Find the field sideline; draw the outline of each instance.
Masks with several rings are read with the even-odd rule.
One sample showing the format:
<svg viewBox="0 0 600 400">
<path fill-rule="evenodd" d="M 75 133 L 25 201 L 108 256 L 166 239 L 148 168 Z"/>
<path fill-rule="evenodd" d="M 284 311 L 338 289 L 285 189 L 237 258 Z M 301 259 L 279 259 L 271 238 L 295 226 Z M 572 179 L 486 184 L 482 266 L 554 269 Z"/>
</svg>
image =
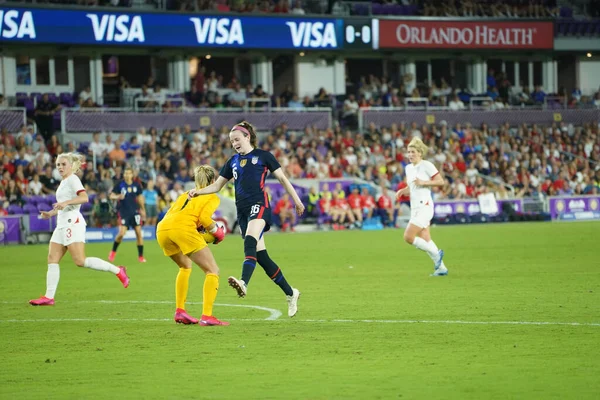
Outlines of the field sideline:
<svg viewBox="0 0 600 400">
<path fill-rule="evenodd" d="M 221 286 L 214 315 L 232 323 L 229 327 L 177 326 L 173 321 L 176 266 L 162 254 L 156 243 L 146 243 L 147 264 L 138 264 L 134 242 L 122 244 L 115 262 L 126 265 L 133 281 L 127 290 L 111 274 L 76 268 L 67 255 L 61 264 L 61 278 L 54 307 L 30 307 L 27 301 L 44 293 L 47 245 L 0 247 L 0 332 L 1 338 L 0 399 L 92 399 L 125 398 L 163 399 L 180 398 L 217 399 L 373 399 L 403 398 L 486 399 L 597 399 L 600 395 L 600 280 L 599 263 L 600 223 L 571 223 L 498 224 L 436 227 L 432 232 L 437 245 L 445 250 L 450 276 L 433 278 L 431 262 L 427 255 L 402 242 L 402 230 L 354 231 L 267 235 L 268 250 L 292 285 L 302 290 L 297 317 L 289 320 L 284 296 L 258 266 L 245 299 L 239 299 L 226 284 L 226 276 L 239 274 L 243 251 L 242 239 L 231 235 L 221 244 L 211 247 L 221 269 Z M 201 313 L 203 275 L 197 267 L 192 274 L 187 310 L 196 317 Z M 87 244 L 88 255 L 106 258 L 111 244 Z"/>
</svg>

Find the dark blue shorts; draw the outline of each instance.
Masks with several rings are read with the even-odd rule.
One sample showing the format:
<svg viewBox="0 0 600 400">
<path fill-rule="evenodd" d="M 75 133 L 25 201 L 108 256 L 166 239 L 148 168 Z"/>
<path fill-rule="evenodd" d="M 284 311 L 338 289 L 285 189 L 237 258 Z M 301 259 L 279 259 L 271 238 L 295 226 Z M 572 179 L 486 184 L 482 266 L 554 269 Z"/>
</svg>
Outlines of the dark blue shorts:
<svg viewBox="0 0 600 400">
<path fill-rule="evenodd" d="M 264 202 L 259 202 L 251 206 L 239 208 L 237 210 L 237 218 L 241 231 L 242 238 L 245 238 L 247 228 L 248 224 L 251 220 L 260 219 L 264 220 L 266 224 L 263 232 L 269 231 L 272 223 L 272 217 L 271 208 L 264 205 Z"/>
<path fill-rule="evenodd" d="M 132 229 L 138 226 L 142 225 L 141 217 L 139 213 L 135 213 L 137 214 L 129 215 L 119 215 L 118 221 L 121 226 L 126 226 L 128 230 L 129 229 Z"/>
</svg>

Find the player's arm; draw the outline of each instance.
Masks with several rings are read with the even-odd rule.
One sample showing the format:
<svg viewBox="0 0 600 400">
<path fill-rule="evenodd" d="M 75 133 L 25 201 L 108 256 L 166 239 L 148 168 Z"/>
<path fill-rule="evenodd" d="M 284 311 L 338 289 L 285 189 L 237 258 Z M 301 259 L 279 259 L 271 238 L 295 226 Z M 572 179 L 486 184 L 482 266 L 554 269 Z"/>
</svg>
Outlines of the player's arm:
<svg viewBox="0 0 600 400">
<path fill-rule="evenodd" d="M 116 185 L 113 189 L 109 196 L 109 199 L 112 200 L 122 200 L 125 198 L 125 194 L 121 193 L 119 187 L 120 189 L 120 185 Z"/>
<path fill-rule="evenodd" d="M 144 194 L 141 194 L 137 196 L 137 201 L 139 206 L 140 216 L 143 218 L 141 219 L 145 219 L 146 215 L 145 206 L 145 199 L 143 195 Z"/>
<path fill-rule="evenodd" d="M 397 199 L 403 196 L 410 196 L 410 188 L 407 181 L 407 186 L 401 189 L 396 192 L 396 197 Z"/>
<path fill-rule="evenodd" d="M 54 205 L 54 209 L 57 210 L 61 210 L 70 205 L 78 205 L 83 204 L 89 202 L 89 198 L 87 193 L 84 189 L 80 190 L 75 198 L 59 203 L 55 203 Z"/>
<path fill-rule="evenodd" d="M 225 232 L 223 228 L 218 226 L 212 218 L 220 203 L 220 199 L 215 196 L 215 198 L 210 200 L 203 208 L 199 216 L 199 220 L 201 225 L 215 238 L 213 243 L 217 244 L 223 240 L 225 236 Z"/>
<path fill-rule="evenodd" d="M 224 176 L 219 176 L 215 182 L 208 186 L 204 188 L 200 189 L 193 189 L 188 192 L 188 197 L 191 198 L 196 197 L 201 195 L 205 195 L 219 192 L 225 185 L 229 180 L 223 177 Z"/>
<path fill-rule="evenodd" d="M 294 201 L 296 208 L 297 214 L 301 216 L 305 208 L 295 189 L 289 180 L 285 175 L 281 167 L 272 172 L 274 176 L 275 176 L 285 189 L 286 191 Z"/>
</svg>

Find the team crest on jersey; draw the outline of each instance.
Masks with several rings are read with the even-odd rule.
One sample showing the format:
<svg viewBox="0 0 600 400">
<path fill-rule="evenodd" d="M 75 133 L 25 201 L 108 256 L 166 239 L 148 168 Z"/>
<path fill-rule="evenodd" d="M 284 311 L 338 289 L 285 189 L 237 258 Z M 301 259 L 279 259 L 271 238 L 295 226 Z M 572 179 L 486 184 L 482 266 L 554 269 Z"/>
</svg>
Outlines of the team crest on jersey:
<svg viewBox="0 0 600 400">
<path fill-rule="evenodd" d="M 130 186 L 128 189 L 129 194 L 130 193 L 132 192 L 132 188 Z"/>
<path fill-rule="evenodd" d="M 246 159 L 242 159 L 240 162 L 240 167 L 244 167 L 246 165 L 247 161 Z"/>
<path fill-rule="evenodd" d="M 252 161 L 251 159 L 252 164 L 256 165 L 258 161 L 259 157 L 258 159 L 258 156 L 256 156 L 252 157 Z"/>
</svg>

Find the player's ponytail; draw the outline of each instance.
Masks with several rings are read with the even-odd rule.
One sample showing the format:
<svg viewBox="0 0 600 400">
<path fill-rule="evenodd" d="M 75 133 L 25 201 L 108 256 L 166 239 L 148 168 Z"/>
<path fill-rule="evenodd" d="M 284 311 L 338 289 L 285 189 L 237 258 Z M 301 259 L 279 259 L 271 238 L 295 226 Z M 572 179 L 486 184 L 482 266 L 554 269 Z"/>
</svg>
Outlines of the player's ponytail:
<svg viewBox="0 0 600 400">
<path fill-rule="evenodd" d="M 194 171 L 195 184 L 197 189 L 201 189 L 206 187 L 215 181 L 216 174 L 215 170 L 209 165 L 203 165 L 195 168 Z"/>
<path fill-rule="evenodd" d="M 407 147 L 409 148 L 411 147 L 421 154 L 421 157 L 424 158 L 428 153 L 429 149 L 421 139 L 417 137 L 413 137 L 413 138 Z"/>
<path fill-rule="evenodd" d="M 257 142 L 257 136 L 255 130 L 255 129 L 250 123 L 246 121 L 242 121 L 234 126 L 231 131 L 237 130 L 241 132 L 242 132 L 245 137 L 249 137 L 250 143 L 252 147 L 256 148 L 258 143 Z"/>
<path fill-rule="evenodd" d="M 68 153 L 62 153 L 58 155 L 57 159 L 64 158 L 68 160 L 72 167 L 72 173 L 74 174 L 78 173 L 81 169 L 83 164 L 85 164 L 86 158 L 82 155 L 78 153 L 72 152 Z"/>
</svg>

